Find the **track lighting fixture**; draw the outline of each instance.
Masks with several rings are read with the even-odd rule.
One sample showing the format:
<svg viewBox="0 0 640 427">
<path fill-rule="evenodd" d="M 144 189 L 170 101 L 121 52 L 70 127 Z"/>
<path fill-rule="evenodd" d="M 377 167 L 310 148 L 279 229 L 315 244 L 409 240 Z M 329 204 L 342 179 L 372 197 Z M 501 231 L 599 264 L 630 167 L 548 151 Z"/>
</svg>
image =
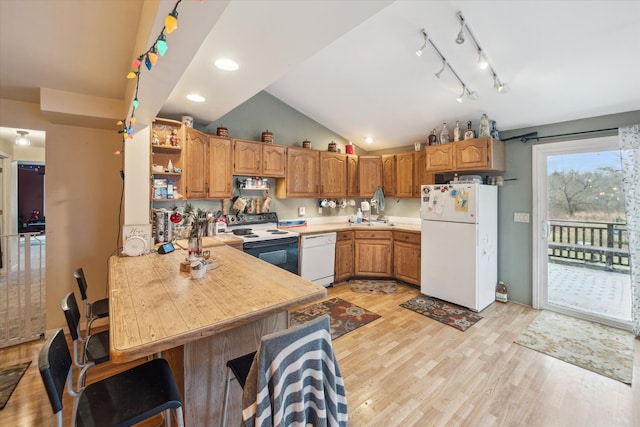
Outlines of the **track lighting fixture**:
<svg viewBox="0 0 640 427">
<path fill-rule="evenodd" d="M 458 15 L 460 19 L 461 23 L 461 27 L 459 32 L 455 41 L 456 41 L 457 44 L 462 44 L 465 42 L 464 31 L 465 24 L 464 19 L 461 14 L 460 12 Z"/>
<path fill-rule="evenodd" d="M 447 65 L 447 63 L 446 59 L 443 59 L 442 63 L 442 67 L 439 71 L 435 73 L 435 76 L 439 79 L 442 73 L 445 69 Z"/>
<path fill-rule="evenodd" d="M 466 31 L 478 52 L 478 65 L 481 70 L 489 69 L 494 79 L 494 88 L 500 93 L 506 93 L 509 89 L 507 84 L 500 81 L 495 71 L 488 61 L 483 50 L 477 41 L 470 28 L 469 27 L 468 23 L 462 14 L 462 12 L 458 12 L 458 16 L 461 25 L 461 29 L 455 42 L 461 45 L 464 41 L 464 30 L 466 27 Z"/>
<path fill-rule="evenodd" d="M 455 99 L 459 102 L 463 102 L 462 101 L 465 96 L 471 99 L 477 99 L 477 93 L 469 89 L 464 82 L 459 76 L 432 40 L 428 38 L 426 32 L 422 28 L 421 33 L 424 39 L 424 45 L 415 53 L 421 56 L 423 50 L 428 42 L 433 48 L 440 57 L 442 61 L 442 67 L 439 71 L 433 74 L 439 79 L 444 70 L 448 68 L 461 85 L 463 89 L 462 94 Z"/>
<path fill-rule="evenodd" d="M 423 51 L 427 45 L 428 37 L 424 29 L 423 28 L 422 33 L 424 40 L 423 45 L 415 52 L 417 56 L 421 56 Z"/>
<path fill-rule="evenodd" d="M 494 82 L 494 88 L 500 93 L 505 93 L 509 91 L 509 86 L 505 83 L 501 82 L 496 74 L 494 72 L 493 76 Z"/>
<path fill-rule="evenodd" d="M 478 53 L 479 57 L 478 58 L 478 62 L 479 68 L 483 70 L 487 68 L 488 67 L 488 63 L 483 53 L 482 54 L 482 50 L 479 50 Z"/>
</svg>

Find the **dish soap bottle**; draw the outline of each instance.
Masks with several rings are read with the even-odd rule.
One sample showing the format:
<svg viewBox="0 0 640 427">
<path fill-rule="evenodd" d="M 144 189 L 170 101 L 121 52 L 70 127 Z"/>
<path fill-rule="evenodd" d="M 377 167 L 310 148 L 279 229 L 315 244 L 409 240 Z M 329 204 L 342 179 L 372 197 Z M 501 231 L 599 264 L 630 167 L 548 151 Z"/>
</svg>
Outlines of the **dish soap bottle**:
<svg viewBox="0 0 640 427">
<path fill-rule="evenodd" d="M 506 303 L 508 300 L 507 289 L 505 284 L 503 281 L 499 281 L 496 287 L 495 296 L 495 300 L 499 302 Z"/>
<path fill-rule="evenodd" d="M 362 223 L 362 219 L 363 215 L 361 210 L 362 209 L 358 208 L 356 219 L 357 223 Z"/>
</svg>

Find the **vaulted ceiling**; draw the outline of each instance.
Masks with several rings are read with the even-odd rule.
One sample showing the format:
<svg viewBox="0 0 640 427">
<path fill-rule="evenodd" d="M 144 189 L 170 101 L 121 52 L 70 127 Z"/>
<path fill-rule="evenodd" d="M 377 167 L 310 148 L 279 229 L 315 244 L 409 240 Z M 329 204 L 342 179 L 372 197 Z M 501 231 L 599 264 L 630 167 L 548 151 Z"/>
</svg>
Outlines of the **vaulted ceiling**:
<svg viewBox="0 0 640 427">
<path fill-rule="evenodd" d="M 640 1 L 420 1 L 396 0 L 324 1 L 183 0 L 179 5 L 179 28 L 167 38 L 169 49 L 150 72 L 144 69 L 140 79 L 138 121 L 148 123 L 156 114 L 168 117 L 193 116 L 197 123 L 211 123 L 263 90 L 337 133 L 368 150 L 405 146 L 424 139 L 432 128 L 470 120 L 476 123 L 484 112 L 504 130 L 629 111 L 640 110 L 640 84 L 637 79 L 640 62 Z M 53 123 L 114 127 L 114 120 L 125 116 L 132 98 L 134 84 L 124 78 L 134 57 L 145 51 L 158 35 L 176 0 L 92 0 L 0 0 L 0 98 L 40 103 L 41 108 Z M 463 87 L 449 68 L 438 78 L 434 75 L 442 66 L 442 60 L 430 42 L 419 57 L 414 53 L 423 43 L 422 28 L 477 100 L 455 101 Z M 470 28 L 494 71 L 511 89 L 502 95 L 495 90 L 492 72 L 478 69 L 478 52 L 468 35 Z M 239 71 L 225 72 L 213 67 L 213 60 L 221 56 L 233 57 L 240 65 Z M 455 40 L 460 30 L 459 11 L 467 19 L 466 42 L 458 45 Z M 185 96 L 196 91 L 208 99 L 200 105 L 187 100 Z M 73 105 L 89 103 L 96 108 L 74 110 Z M 375 140 L 368 146 L 363 141 L 367 135 Z"/>
</svg>

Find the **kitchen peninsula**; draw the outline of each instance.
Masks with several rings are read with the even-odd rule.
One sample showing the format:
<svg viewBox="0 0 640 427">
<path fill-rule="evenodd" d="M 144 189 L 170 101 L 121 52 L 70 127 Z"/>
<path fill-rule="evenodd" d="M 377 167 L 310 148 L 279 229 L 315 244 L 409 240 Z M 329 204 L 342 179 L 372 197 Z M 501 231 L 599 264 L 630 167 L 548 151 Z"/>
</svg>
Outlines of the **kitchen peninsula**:
<svg viewBox="0 0 640 427">
<path fill-rule="evenodd" d="M 255 350 L 262 336 L 288 327 L 288 309 L 326 296 L 325 288 L 228 246 L 210 247 L 212 261 L 219 266 L 207 272 L 203 279 L 191 280 L 188 273 L 181 273 L 179 265 L 188 252 L 179 250 L 164 255 L 150 254 L 138 257 L 110 257 L 109 264 L 110 330 L 111 360 L 117 363 L 130 361 L 159 353 L 169 361 L 184 399 L 185 421 L 187 425 L 219 425 L 223 401 L 226 367 L 226 361 Z M 228 416 L 231 422 L 240 419 L 240 393 L 238 388 L 231 388 Z"/>
</svg>

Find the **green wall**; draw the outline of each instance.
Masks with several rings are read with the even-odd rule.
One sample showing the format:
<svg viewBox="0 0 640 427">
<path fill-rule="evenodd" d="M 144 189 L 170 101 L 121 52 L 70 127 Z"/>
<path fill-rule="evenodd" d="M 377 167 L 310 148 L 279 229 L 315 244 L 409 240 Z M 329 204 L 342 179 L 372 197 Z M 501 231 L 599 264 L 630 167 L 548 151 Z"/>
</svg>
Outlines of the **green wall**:
<svg viewBox="0 0 640 427">
<path fill-rule="evenodd" d="M 530 141 L 524 144 L 519 140 L 506 141 L 506 158 L 507 170 L 503 175 L 505 179 L 516 178 L 516 181 L 507 181 L 499 190 L 499 211 L 498 278 L 507 284 L 510 299 L 528 305 L 532 305 L 532 223 L 517 223 L 512 220 L 514 212 L 532 213 L 533 198 L 532 189 L 532 145 L 567 140 L 573 140 L 604 136 L 618 133 L 614 132 L 577 135 L 563 138 L 542 138 L 540 142 Z M 630 112 L 537 126 L 501 132 L 501 140 L 536 131 L 539 137 L 611 128 L 640 123 L 640 111 Z"/>
<path fill-rule="evenodd" d="M 499 279 L 506 282 L 511 300 L 530 305 L 532 301 L 532 223 L 514 223 L 513 218 L 514 212 L 532 213 L 532 158 L 531 145 L 541 143 L 556 142 L 562 138 L 550 138 L 526 143 L 515 140 L 506 142 L 507 170 L 503 175 L 505 179 L 516 178 L 499 188 L 499 246 L 498 251 Z M 217 126 L 224 125 L 232 138 L 259 140 L 264 130 L 273 131 L 275 143 L 299 147 L 304 139 L 312 141 L 312 148 L 324 150 L 330 141 L 335 141 L 344 153 L 345 139 L 264 91 L 256 95 L 214 123 L 195 127 L 208 133 L 215 134 Z M 531 127 L 500 132 L 503 139 L 536 131 L 540 137 L 567 133 L 588 131 L 640 123 L 640 110 L 624 113 Z M 349 215 L 355 213 L 362 199 L 358 199 L 356 207 L 339 210 L 324 209 L 319 215 L 316 199 L 274 199 L 272 210 L 276 211 L 281 219 L 297 218 L 298 207 L 305 207 L 306 213 L 305 218 L 336 215 Z M 419 217 L 419 201 L 415 199 L 395 199 L 386 197 L 384 215 L 391 216 Z M 356 146 L 356 154 L 387 154 L 390 150 L 367 152 Z M 606 133 L 576 136 L 567 139 L 576 139 L 606 135 Z M 390 151 L 399 152 L 412 150 L 413 144 Z"/>
</svg>

